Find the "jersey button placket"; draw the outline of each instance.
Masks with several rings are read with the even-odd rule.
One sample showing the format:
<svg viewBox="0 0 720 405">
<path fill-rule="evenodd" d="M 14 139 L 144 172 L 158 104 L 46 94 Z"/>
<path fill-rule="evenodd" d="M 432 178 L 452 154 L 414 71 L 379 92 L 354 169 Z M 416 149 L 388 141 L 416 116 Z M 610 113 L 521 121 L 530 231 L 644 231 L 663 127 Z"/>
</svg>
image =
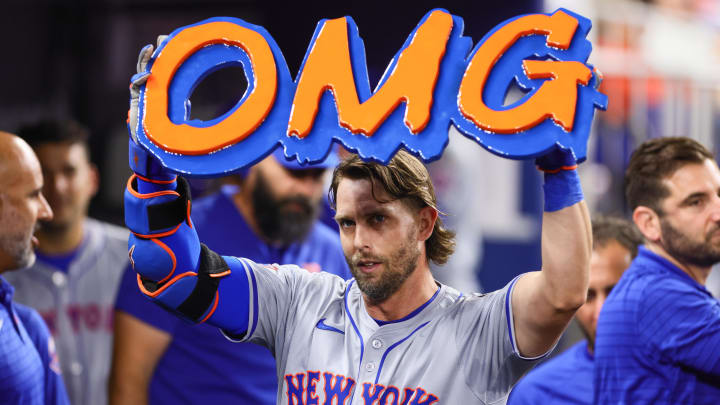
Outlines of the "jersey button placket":
<svg viewBox="0 0 720 405">
<path fill-rule="evenodd" d="M 60 271 L 55 271 L 52 275 L 52 281 L 53 283 L 56 287 L 61 288 L 65 286 L 67 282 L 67 278 L 65 274 L 64 274 Z"/>
<path fill-rule="evenodd" d="M 373 372 L 375 369 L 375 363 L 373 362 L 368 362 L 365 367 L 366 371 L 369 373 Z"/>
<path fill-rule="evenodd" d="M 381 349 L 383 346 L 383 342 L 379 339 L 373 339 L 371 343 L 372 347 L 375 349 Z"/>
<path fill-rule="evenodd" d="M 73 376 L 79 376 L 81 375 L 83 371 L 83 367 L 81 363 L 77 362 L 72 362 L 70 366 L 70 371 Z"/>
</svg>

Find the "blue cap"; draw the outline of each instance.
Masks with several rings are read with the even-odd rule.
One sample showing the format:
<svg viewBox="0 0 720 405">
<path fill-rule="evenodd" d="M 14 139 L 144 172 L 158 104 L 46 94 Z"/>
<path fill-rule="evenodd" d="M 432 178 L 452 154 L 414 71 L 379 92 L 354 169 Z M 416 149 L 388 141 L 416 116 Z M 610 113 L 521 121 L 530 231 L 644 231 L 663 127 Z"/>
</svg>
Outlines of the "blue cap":
<svg viewBox="0 0 720 405">
<path fill-rule="evenodd" d="M 286 168 L 292 170 L 299 170 L 320 168 L 322 169 L 335 168 L 339 163 L 338 150 L 337 146 L 334 146 L 323 161 L 308 164 L 306 163 L 300 163 L 295 159 L 287 159 L 284 154 L 283 147 L 279 145 L 272 154 L 273 157 Z"/>
</svg>

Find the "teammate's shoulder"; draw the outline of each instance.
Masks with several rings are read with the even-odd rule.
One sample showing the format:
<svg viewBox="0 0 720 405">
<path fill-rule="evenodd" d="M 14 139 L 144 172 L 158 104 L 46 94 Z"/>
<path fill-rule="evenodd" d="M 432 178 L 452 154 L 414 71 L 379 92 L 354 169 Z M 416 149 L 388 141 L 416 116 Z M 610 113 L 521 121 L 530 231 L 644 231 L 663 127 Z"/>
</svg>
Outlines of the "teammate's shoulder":
<svg viewBox="0 0 720 405">
<path fill-rule="evenodd" d="M 127 240 L 129 233 L 128 229 L 111 223 L 88 217 L 85 222 L 86 228 L 91 233 L 96 232 L 101 234 L 110 239 L 117 240 L 121 240 L 127 243 Z"/>
<path fill-rule="evenodd" d="M 576 392 L 576 384 L 591 385 L 593 369 L 591 362 L 582 363 L 578 361 L 578 351 L 587 350 L 586 341 L 581 341 L 554 357 L 544 361 L 520 380 L 511 393 L 508 404 L 527 403 L 552 403 L 571 391 Z M 585 387 L 582 391 L 577 391 L 578 396 L 592 394 L 591 387 Z"/>
<path fill-rule="evenodd" d="M 224 194 L 220 190 L 216 190 L 208 193 L 204 193 L 197 198 L 193 198 L 192 203 L 192 209 L 194 214 L 196 208 L 199 212 L 203 212 L 210 207 L 211 207 L 223 198 L 224 198 Z"/>
<path fill-rule="evenodd" d="M 28 306 L 13 301 L 13 307 L 18 317 L 25 327 L 29 334 L 33 335 L 40 334 L 47 335 L 49 332 L 47 326 L 39 313 L 34 309 Z"/>
<path fill-rule="evenodd" d="M 665 269 L 643 267 L 637 269 L 631 273 L 623 276 L 613 291 L 624 292 L 632 301 L 636 301 L 640 304 L 647 304 L 653 307 L 659 300 L 670 302 L 676 300 L 684 300 L 690 297 L 705 298 L 708 296 L 698 284 L 687 275 L 683 274 L 670 273 Z"/>
<path fill-rule="evenodd" d="M 325 243 L 331 245 L 340 245 L 339 238 L 339 234 L 334 230 L 319 220 L 316 220 L 311 231 L 309 236 L 314 242 L 319 243 Z"/>
</svg>

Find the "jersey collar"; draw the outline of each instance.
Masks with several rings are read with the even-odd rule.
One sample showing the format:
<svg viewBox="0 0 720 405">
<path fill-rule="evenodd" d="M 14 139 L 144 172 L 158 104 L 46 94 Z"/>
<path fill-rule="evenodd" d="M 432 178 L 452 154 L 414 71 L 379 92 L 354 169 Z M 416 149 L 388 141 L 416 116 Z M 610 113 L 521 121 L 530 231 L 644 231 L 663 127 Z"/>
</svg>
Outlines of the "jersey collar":
<svg viewBox="0 0 720 405">
<path fill-rule="evenodd" d="M 637 257 L 634 259 L 634 263 L 644 268 L 659 269 L 678 279 L 711 297 L 713 296 L 706 288 L 695 280 L 687 273 L 665 258 L 651 251 L 644 246 L 640 246 L 639 248 Z"/>
</svg>

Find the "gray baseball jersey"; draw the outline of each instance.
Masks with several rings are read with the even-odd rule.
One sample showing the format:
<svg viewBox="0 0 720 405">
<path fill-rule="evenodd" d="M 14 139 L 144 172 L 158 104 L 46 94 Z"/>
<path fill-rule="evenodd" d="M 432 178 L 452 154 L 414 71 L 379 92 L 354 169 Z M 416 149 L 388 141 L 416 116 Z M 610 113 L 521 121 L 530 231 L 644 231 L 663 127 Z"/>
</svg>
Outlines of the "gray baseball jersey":
<svg viewBox="0 0 720 405">
<path fill-rule="evenodd" d="M 64 380 L 72 405 L 107 405 L 107 385 L 112 353 L 112 317 L 115 298 L 121 275 L 128 263 L 127 246 L 128 230 L 87 218 L 85 225 L 85 238 L 75 258 L 70 265 L 67 273 L 39 261 L 31 268 L 6 273 L 5 277 L 15 288 L 15 300 L 34 308 L 44 317 L 55 339 Z"/>
<path fill-rule="evenodd" d="M 354 280 L 345 281 L 331 274 L 305 272 L 294 266 L 260 265 L 246 259 L 227 258 L 240 261 L 247 273 L 250 288 L 248 333 L 236 341 L 249 341 L 269 347 L 276 359 L 279 384 L 277 404 L 378 405 L 479 404 L 504 404 L 513 385 L 539 358 L 528 359 L 520 357 L 514 338 L 510 294 L 514 281 L 501 290 L 486 294 L 465 295 L 450 287 L 441 285 L 432 299 L 405 318 L 381 326 L 367 313 L 362 295 Z"/>
</svg>

